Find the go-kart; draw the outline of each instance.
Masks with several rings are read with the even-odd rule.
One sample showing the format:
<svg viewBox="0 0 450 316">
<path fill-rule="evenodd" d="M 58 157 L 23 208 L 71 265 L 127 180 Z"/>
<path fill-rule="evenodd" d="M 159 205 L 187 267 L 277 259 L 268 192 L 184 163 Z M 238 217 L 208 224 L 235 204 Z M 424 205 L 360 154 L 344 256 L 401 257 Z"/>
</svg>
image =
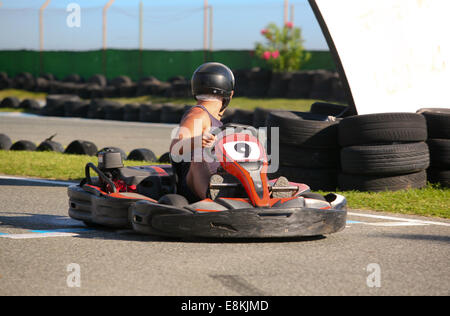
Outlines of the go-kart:
<svg viewBox="0 0 450 316">
<path fill-rule="evenodd" d="M 85 167 L 86 176 L 79 185 L 68 187 L 70 217 L 83 221 L 89 225 L 101 225 L 113 227 L 131 227 L 138 232 L 154 235 L 178 237 L 235 238 L 257 238 L 314 236 L 334 233 L 344 229 L 346 222 L 346 198 L 333 192 L 325 196 L 310 192 L 309 187 L 304 184 L 289 182 L 285 177 L 269 180 L 267 174 L 268 162 L 264 147 L 259 140 L 257 132 L 253 129 L 235 125 L 225 125 L 219 132 L 214 146 L 204 152 L 211 158 L 220 162 L 219 172 L 211 177 L 208 198 L 190 204 L 184 196 L 179 195 L 179 164 L 136 167 L 124 167 L 119 153 L 112 151 L 99 152 L 99 166 L 89 163 Z M 91 169 L 97 173 L 98 178 L 91 178 L 90 173 Z"/>
</svg>

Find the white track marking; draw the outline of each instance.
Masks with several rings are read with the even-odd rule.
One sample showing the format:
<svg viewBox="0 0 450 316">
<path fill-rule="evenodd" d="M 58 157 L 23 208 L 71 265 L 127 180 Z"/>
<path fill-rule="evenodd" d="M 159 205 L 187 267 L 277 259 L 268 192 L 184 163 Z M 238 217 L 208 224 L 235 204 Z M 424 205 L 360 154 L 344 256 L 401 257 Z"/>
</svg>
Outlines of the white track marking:
<svg viewBox="0 0 450 316">
<path fill-rule="evenodd" d="M 347 214 L 353 216 L 367 217 L 368 218 L 383 219 L 391 221 L 405 222 L 411 224 L 409 225 L 402 225 L 397 223 L 391 223 L 391 225 L 387 225 L 385 222 L 385 225 L 379 225 L 382 223 L 367 223 L 369 224 L 377 226 L 408 226 L 419 225 L 417 226 L 426 225 L 434 225 L 445 226 L 450 227 L 450 223 L 441 222 L 429 221 L 405 218 L 386 216 L 361 213 L 348 212 Z"/>
<path fill-rule="evenodd" d="M 28 182 L 40 183 L 47 184 L 54 184 L 68 186 L 76 184 L 76 182 L 61 181 L 53 180 L 36 179 L 32 178 L 17 177 L 11 176 L 0 176 L 0 179 L 9 180 L 18 180 Z"/>
<path fill-rule="evenodd" d="M 78 233 L 56 232 L 53 232 L 51 233 L 37 233 L 17 234 L 12 234 L 0 235 L 0 238 L 19 239 L 30 239 L 38 238 L 59 237 L 68 237 L 77 236 L 80 234 Z"/>
</svg>

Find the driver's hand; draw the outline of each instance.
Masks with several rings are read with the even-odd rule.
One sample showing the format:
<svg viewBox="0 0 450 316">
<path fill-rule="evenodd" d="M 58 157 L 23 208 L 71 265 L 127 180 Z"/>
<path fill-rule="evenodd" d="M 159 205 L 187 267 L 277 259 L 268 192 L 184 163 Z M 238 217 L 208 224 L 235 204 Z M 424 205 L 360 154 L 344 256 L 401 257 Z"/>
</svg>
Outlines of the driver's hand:
<svg viewBox="0 0 450 316">
<path fill-rule="evenodd" d="M 202 148 L 208 147 L 212 147 L 216 139 L 216 136 L 211 134 L 212 133 L 206 132 L 202 135 Z"/>
</svg>

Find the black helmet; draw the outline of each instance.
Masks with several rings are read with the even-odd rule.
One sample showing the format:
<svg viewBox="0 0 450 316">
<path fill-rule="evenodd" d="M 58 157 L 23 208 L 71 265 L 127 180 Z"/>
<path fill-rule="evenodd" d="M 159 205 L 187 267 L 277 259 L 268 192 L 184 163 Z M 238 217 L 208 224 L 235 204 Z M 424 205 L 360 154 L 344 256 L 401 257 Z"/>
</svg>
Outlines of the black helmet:
<svg viewBox="0 0 450 316">
<path fill-rule="evenodd" d="M 191 79 L 192 93 L 194 97 L 204 94 L 211 94 L 223 97 L 224 103 L 222 110 L 224 110 L 229 103 L 232 92 L 235 87 L 235 79 L 231 70 L 226 66 L 220 63 L 214 62 L 210 62 L 200 65 L 195 71 Z"/>
</svg>

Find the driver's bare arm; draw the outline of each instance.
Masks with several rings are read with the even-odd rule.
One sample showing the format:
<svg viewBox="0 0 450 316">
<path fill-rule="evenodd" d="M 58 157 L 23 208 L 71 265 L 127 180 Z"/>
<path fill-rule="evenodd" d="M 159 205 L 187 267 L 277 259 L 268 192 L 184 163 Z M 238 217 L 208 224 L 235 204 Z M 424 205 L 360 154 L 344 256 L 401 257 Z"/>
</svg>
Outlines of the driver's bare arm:
<svg viewBox="0 0 450 316">
<path fill-rule="evenodd" d="M 198 108 L 194 108 L 186 115 L 180 124 L 179 131 L 177 135 L 172 141 L 170 148 L 171 152 L 175 144 L 178 151 L 174 153 L 181 155 L 183 154 L 183 148 L 190 148 L 192 153 L 194 151 L 195 147 L 200 145 L 202 148 L 212 146 L 215 140 L 215 136 L 207 132 L 211 126 L 211 122 L 209 116 L 202 110 Z"/>
</svg>

